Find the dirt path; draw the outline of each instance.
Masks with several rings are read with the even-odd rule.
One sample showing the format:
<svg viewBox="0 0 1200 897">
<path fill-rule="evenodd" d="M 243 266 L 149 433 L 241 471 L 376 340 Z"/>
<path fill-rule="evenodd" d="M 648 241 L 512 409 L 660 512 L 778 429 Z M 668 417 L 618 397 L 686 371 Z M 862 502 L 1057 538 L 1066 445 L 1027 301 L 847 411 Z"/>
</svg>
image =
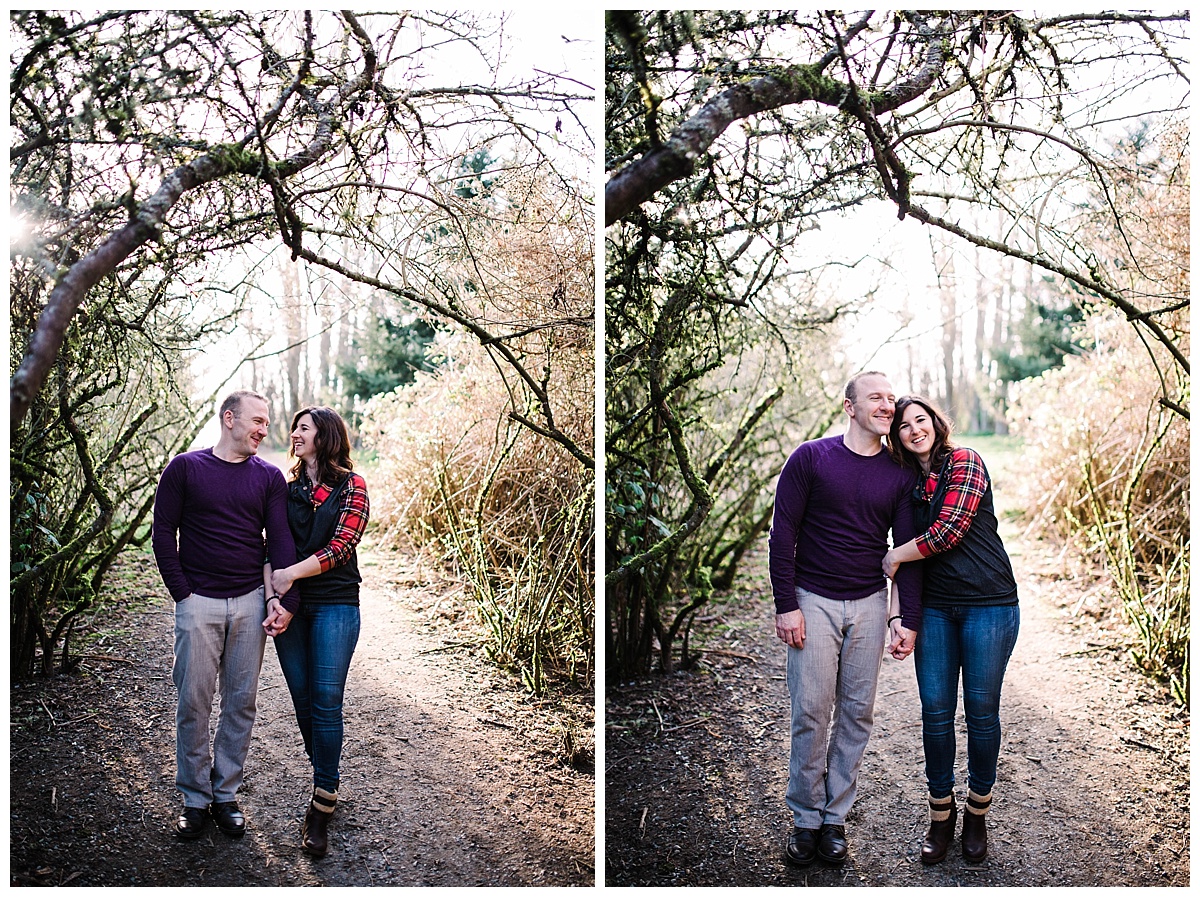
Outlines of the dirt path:
<svg viewBox="0 0 1200 897">
<path fill-rule="evenodd" d="M 941 866 L 922 867 L 918 851 L 927 826 L 918 700 L 912 663 L 884 659 L 874 732 L 862 769 L 857 802 L 848 820 L 851 857 L 840 870 L 818 864 L 801 871 L 785 863 L 782 851 L 792 823 L 784 801 L 788 756 L 785 652 L 774 637 L 765 550 L 745 563 L 748 575 L 736 595 L 713 608 L 692 637 L 713 649 L 697 672 L 606 689 L 605 883 L 614 885 L 1015 886 L 1186 886 L 1189 882 L 1189 716 L 1124 664 L 1112 646 L 1119 640 L 1099 619 L 1071 615 L 1088 584 L 1061 577 L 1061 570 L 1040 545 L 1007 540 L 1020 581 L 1021 633 L 1005 682 L 1002 706 L 1003 742 L 994 803 L 989 818 L 990 856 L 982 868 L 967 868 L 956 847 Z M 956 794 L 962 804 L 965 779 L 965 731 L 960 708 Z"/>
<path fill-rule="evenodd" d="M 362 633 L 349 676 L 340 809 L 331 828 L 331 854 L 317 862 L 298 850 L 300 825 L 312 778 L 274 649 L 269 643 L 260 686 L 259 713 L 239 801 L 248 818 L 247 836 L 235 842 L 211 828 L 199 842 L 179 842 L 170 831 L 181 804 L 174 786 L 174 688 L 170 680 L 173 615 L 150 556 L 130 557 L 121 576 L 128 602 L 143 607 L 100 619 L 112 632 L 90 646 L 81 674 L 14 688 L 11 695 L 11 874 L 13 884 L 207 886 L 270 885 L 591 885 L 594 880 L 594 773 L 565 765 L 562 744 L 568 729 L 576 740 L 590 737 L 590 694 L 569 702 L 532 700 L 482 659 L 478 641 L 444 590 L 419 571 L 402 568 L 389 556 L 367 550 L 359 557 L 364 574 Z"/>
</svg>

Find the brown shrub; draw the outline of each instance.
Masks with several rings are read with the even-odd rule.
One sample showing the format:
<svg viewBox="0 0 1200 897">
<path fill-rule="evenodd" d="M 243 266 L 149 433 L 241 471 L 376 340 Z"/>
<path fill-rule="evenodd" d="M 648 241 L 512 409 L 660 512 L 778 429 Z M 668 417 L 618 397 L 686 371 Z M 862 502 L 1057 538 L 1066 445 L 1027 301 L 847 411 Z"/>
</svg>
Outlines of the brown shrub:
<svg viewBox="0 0 1200 897">
<path fill-rule="evenodd" d="M 362 436 L 377 455 L 377 471 L 373 476 L 373 517 L 385 540 L 431 552 L 470 583 L 478 611 L 490 634 L 489 652 L 498 663 L 519 670 L 532 689 L 542 691 L 548 670 L 557 670 L 587 684 L 592 677 L 594 601 L 592 597 L 592 476 L 565 448 L 509 419 L 509 391 L 478 345 L 457 347 L 453 362 L 433 373 L 421 373 L 413 384 L 372 400 L 365 409 Z"/>
<path fill-rule="evenodd" d="M 1178 700 L 1186 701 L 1189 663 L 1190 486 L 1188 421 L 1159 404 L 1162 385 L 1131 325 L 1115 315 L 1095 315 L 1085 326 L 1095 348 L 1081 356 L 1068 358 L 1065 365 L 1024 384 L 1009 414 L 1014 432 L 1025 438 L 1026 454 L 1023 507 L 1039 509 L 1031 521 L 1031 529 L 1063 539 L 1104 563 L 1139 642 L 1131 654 L 1145 671 L 1169 683 Z"/>
</svg>

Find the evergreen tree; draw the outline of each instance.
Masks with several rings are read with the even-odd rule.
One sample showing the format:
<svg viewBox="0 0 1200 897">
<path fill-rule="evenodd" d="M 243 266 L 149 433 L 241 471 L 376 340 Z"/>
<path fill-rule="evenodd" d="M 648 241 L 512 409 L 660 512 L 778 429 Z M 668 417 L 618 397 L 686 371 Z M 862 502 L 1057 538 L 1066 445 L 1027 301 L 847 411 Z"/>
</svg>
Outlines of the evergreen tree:
<svg viewBox="0 0 1200 897">
<path fill-rule="evenodd" d="M 1027 303 L 1013 340 L 1005 347 L 998 349 L 995 356 L 998 378 L 1003 381 L 1014 382 L 1036 376 L 1052 368 L 1061 366 L 1067 356 L 1081 354 L 1083 347 L 1078 338 L 1078 326 L 1084 318 L 1084 312 L 1076 303 L 1068 301 L 1065 307 L 1056 307 L 1040 300 L 1032 300 Z"/>
<path fill-rule="evenodd" d="M 422 318 L 411 321 L 375 314 L 370 327 L 352 343 L 360 360 L 355 364 L 339 364 L 339 373 L 343 381 L 343 392 L 352 402 L 356 398 L 364 401 L 373 396 L 389 392 L 402 385 L 413 382 L 416 372 L 433 370 L 435 366 L 427 356 L 427 349 L 438 330 Z"/>
</svg>

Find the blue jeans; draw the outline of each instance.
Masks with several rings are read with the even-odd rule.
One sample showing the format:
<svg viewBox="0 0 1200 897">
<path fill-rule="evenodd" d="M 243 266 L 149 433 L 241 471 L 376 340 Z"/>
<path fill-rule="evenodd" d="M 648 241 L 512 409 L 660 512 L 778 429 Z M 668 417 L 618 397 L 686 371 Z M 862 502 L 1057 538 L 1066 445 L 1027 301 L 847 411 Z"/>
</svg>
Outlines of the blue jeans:
<svg viewBox="0 0 1200 897">
<path fill-rule="evenodd" d="M 923 740 L 928 784 L 931 798 L 948 797 L 953 791 L 956 744 L 955 723 L 960 670 L 967 732 L 968 786 L 978 795 L 989 795 L 995 782 L 1001 735 L 999 712 L 1003 676 L 1017 638 L 1019 626 L 1019 606 L 957 606 L 950 608 L 925 607 L 915 649 L 915 668 L 922 706 Z"/>
<path fill-rule="evenodd" d="M 353 605 L 302 604 L 287 630 L 275 638 L 276 653 L 291 695 L 306 752 L 313 766 L 314 786 L 336 793 L 340 777 L 340 762 L 343 740 L 343 697 L 350 664 L 360 631 L 360 607 Z"/>
</svg>

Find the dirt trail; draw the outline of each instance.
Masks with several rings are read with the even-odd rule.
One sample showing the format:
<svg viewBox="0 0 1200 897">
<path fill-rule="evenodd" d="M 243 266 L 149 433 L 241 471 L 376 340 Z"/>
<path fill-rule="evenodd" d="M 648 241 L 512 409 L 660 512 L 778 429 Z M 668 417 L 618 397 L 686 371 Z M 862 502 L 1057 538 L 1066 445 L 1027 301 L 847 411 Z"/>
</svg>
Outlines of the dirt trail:
<svg viewBox="0 0 1200 897">
<path fill-rule="evenodd" d="M 366 550 L 361 553 L 363 628 L 349 677 L 340 807 L 331 829 L 331 852 L 316 862 L 298 850 L 300 826 L 312 779 L 274 649 L 269 643 L 260 686 L 259 713 L 239 801 L 249 820 L 244 839 L 230 840 L 211 827 L 199 842 L 179 842 L 170 831 L 181 804 L 174 786 L 174 688 L 170 680 L 173 615 L 150 556 L 131 557 L 122 573 L 130 601 L 145 606 L 100 619 L 115 630 L 89 647 L 82 674 L 12 689 L 11 814 L 11 872 L 13 884 L 208 886 L 271 885 L 591 885 L 594 880 L 594 774 L 564 765 L 562 741 L 569 727 L 577 740 L 590 721 L 590 695 L 568 704 L 535 701 L 482 660 L 477 638 L 453 609 L 454 603 L 417 570 L 401 568 L 391 556 Z"/>
<path fill-rule="evenodd" d="M 848 821 L 851 857 L 840 870 L 819 863 L 802 871 L 786 865 L 782 851 L 792 823 L 784 801 L 788 755 L 785 653 L 774 637 L 765 550 L 746 562 L 747 577 L 736 594 L 712 609 L 692 637 L 713 649 L 696 672 L 606 689 L 606 884 L 614 885 L 1019 886 L 1186 886 L 1189 882 L 1189 716 L 1120 660 L 1116 634 L 1092 616 L 1071 616 L 1086 584 L 1061 577 L 1059 565 L 1040 544 L 1007 541 L 1020 582 L 1021 634 L 1005 680 L 1002 708 L 1003 740 L 995 798 L 989 818 L 990 857 L 979 869 L 966 866 L 955 845 L 943 865 L 923 868 L 918 853 L 927 823 L 918 695 L 911 661 L 884 660 L 874 732 L 861 772 L 858 799 Z M 956 796 L 965 799 L 965 730 L 960 707 Z"/>
</svg>

